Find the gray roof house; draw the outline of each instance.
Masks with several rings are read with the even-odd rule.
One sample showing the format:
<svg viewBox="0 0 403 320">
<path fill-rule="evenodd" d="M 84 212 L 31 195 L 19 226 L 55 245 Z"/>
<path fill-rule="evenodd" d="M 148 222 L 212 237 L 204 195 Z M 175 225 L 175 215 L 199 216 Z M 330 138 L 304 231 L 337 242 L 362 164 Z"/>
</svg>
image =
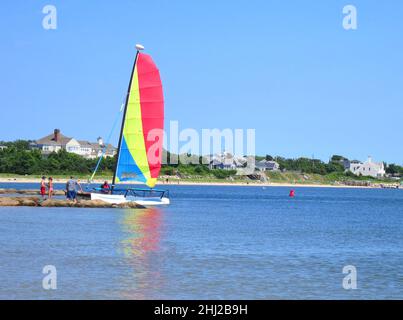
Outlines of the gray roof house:
<svg viewBox="0 0 403 320">
<path fill-rule="evenodd" d="M 49 154 L 53 152 L 57 152 L 62 149 L 66 150 L 68 152 L 74 153 L 82 156 L 89 159 L 100 157 L 104 148 L 106 148 L 105 152 L 104 157 L 111 157 L 115 155 L 117 151 L 116 148 L 109 144 L 106 147 L 103 142 L 102 138 L 98 137 L 97 142 L 91 142 L 82 140 L 78 140 L 65 136 L 61 133 L 59 129 L 55 129 L 53 133 L 37 140 L 31 144 L 31 148 L 41 150 L 42 154 Z"/>
<path fill-rule="evenodd" d="M 275 161 L 262 160 L 256 163 L 256 168 L 261 171 L 278 171 L 280 167 L 278 163 Z"/>
<path fill-rule="evenodd" d="M 243 157 L 238 157 L 234 156 L 230 153 L 226 152 L 223 152 L 223 153 L 207 157 L 205 158 L 209 158 L 209 169 L 215 169 L 234 170 L 238 168 L 240 168 L 246 165 L 247 161 L 247 159 Z"/>
</svg>

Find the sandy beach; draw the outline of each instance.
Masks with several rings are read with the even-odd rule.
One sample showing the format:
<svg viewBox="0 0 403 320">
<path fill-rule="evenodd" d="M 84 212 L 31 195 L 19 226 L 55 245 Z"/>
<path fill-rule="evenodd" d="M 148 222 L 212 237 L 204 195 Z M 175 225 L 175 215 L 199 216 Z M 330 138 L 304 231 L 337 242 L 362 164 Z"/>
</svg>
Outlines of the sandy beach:
<svg viewBox="0 0 403 320">
<path fill-rule="evenodd" d="M 198 182 L 182 180 L 172 180 L 168 183 L 164 183 L 163 181 L 159 181 L 158 186 L 161 187 L 167 185 L 185 185 L 192 186 L 190 185 L 205 186 L 232 186 L 255 187 L 299 187 L 322 188 L 360 188 L 369 189 L 380 188 L 380 185 L 368 186 L 353 186 L 347 185 L 315 184 L 303 184 L 281 183 L 277 183 L 245 182 Z M 40 179 L 27 177 L 19 177 L 15 178 L 7 177 L 0 177 L 0 183 L 40 183 Z M 66 183 L 68 179 L 56 178 L 54 180 L 55 183 Z M 92 182 L 96 184 L 98 183 L 101 184 L 105 181 L 102 179 L 96 179 Z M 136 182 L 128 182 L 126 184 L 139 185 L 143 184 Z M 84 184 L 88 181 L 81 179 L 80 183 Z"/>
</svg>

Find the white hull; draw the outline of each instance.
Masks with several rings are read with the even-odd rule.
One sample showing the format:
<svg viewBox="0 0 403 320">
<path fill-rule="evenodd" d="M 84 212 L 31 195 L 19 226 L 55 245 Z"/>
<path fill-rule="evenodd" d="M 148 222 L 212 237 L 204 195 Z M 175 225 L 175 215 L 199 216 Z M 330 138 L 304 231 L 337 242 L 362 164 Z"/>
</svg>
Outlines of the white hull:
<svg viewBox="0 0 403 320">
<path fill-rule="evenodd" d="M 168 205 L 170 204 L 170 202 L 169 198 L 163 197 L 162 198 L 158 197 L 139 197 L 129 196 L 125 197 L 124 195 L 120 195 L 116 194 L 116 195 L 96 193 L 91 193 L 91 200 L 101 200 L 108 203 L 115 204 L 119 204 L 129 202 L 134 202 L 137 204 L 144 206 Z"/>
</svg>

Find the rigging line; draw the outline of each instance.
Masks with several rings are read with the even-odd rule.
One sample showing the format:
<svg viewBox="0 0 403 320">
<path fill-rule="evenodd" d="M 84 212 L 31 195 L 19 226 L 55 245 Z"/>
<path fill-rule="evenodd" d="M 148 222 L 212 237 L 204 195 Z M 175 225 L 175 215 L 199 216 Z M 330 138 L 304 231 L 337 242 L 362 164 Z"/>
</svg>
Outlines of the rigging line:
<svg viewBox="0 0 403 320">
<path fill-rule="evenodd" d="M 91 177 L 89 180 L 90 183 L 93 179 L 98 169 L 105 154 L 110 141 L 112 135 L 115 128 L 120 117 L 120 115 L 124 108 L 124 104 L 122 104 L 120 109 L 116 116 L 116 117 L 111 130 L 109 134 L 106 142 L 102 150 L 102 153 L 98 160 L 97 164 Z"/>
</svg>

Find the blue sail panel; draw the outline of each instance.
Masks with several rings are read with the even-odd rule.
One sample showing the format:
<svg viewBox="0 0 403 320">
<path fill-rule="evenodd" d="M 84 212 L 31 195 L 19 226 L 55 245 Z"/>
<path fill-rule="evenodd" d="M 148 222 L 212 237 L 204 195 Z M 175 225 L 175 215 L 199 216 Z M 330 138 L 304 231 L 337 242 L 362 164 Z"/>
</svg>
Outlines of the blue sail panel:
<svg viewBox="0 0 403 320">
<path fill-rule="evenodd" d="M 117 182 L 132 181 L 137 181 L 145 183 L 147 180 L 146 178 L 136 163 L 127 145 L 125 137 L 122 137 L 122 142 L 118 161 L 116 174 Z"/>
</svg>

